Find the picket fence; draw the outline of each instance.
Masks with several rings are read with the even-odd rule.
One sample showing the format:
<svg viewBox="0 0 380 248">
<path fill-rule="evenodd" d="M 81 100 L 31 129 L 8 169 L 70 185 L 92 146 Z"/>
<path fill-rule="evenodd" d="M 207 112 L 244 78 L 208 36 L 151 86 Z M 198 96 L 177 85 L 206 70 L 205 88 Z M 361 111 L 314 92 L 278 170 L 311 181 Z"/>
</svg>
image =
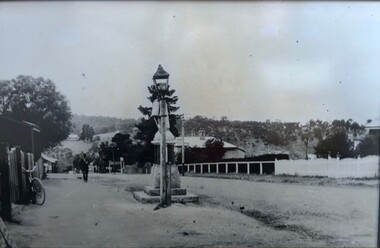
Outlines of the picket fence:
<svg viewBox="0 0 380 248">
<path fill-rule="evenodd" d="M 352 159 L 352 158 L 341 159 L 337 158 L 305 160 L 280 160 L 276 161 L 275 168 L 275 174 L 279 175 L 283 174 L 288 175 L 311 176 L 320 176 L 334 178 L 371 178 L 379 176 L 379 156 L 368 156 L 368 157 Z"/>
</svg>

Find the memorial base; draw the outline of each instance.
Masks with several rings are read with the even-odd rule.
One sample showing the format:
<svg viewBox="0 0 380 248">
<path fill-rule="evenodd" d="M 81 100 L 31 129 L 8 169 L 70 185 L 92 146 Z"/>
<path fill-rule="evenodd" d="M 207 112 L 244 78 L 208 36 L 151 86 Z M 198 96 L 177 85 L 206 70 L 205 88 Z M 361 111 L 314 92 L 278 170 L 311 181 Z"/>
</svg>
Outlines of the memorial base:
<svg viewBox="0 0 380 248">
<path fill-rule="evenodd" d="M 135 199 L 142 203 L 160 203 L 160 180 L 161 170 L 160 165 L 155 164 L 152 168 L 151 173 L 151 186 L 144 186 L 144 191 L 132 192 Z M 175 165 L 171 165 L 170 171 L 171 171 L 170 179 L 171 189 L 171 196 L 172 202 L 178 202 L 183 203 L 196 202 L 200 201 L 197 195 L 188 193 L 186 189 L 180 187 L 180 176 L 178 171 L 178 167 Z"/>
</svg>

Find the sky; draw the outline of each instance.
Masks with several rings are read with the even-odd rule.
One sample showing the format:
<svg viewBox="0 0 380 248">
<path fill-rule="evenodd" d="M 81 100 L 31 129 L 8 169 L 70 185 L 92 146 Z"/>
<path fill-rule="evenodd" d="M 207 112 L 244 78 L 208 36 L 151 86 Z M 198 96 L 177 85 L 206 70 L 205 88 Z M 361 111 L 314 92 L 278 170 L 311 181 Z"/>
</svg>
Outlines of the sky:
<svg viewBox="0 0 380 248">
<path fill-rule="evenodd" d="M 242 2 L 147 2 L 110 2 L 71 1 L 67 2 L 0 2 L 0 80 L 12 79 L 20 75 L 48 78 L 54 81 L 59 91 L 67 97 L 74 114 L 111 116 L 125 118 L 138 118 L 142 116 L 137 109 L 138 105 L 149 106 L 147 86 L 152 85 L 152 77 L 160 63 L 170 75 L 170 84 L 178 98 L 179 113 L 183 113 L 188 117 L 199 115 L 215 118 L 226 116 L 232 120 L 273 120 L 305 122 L 311 119 L 319 119 L 327 121 L 350 118 L 363 124 L 369 119 L 378 119 L 380 114 L 380 31 L 380 2 Z"/>
</svg>

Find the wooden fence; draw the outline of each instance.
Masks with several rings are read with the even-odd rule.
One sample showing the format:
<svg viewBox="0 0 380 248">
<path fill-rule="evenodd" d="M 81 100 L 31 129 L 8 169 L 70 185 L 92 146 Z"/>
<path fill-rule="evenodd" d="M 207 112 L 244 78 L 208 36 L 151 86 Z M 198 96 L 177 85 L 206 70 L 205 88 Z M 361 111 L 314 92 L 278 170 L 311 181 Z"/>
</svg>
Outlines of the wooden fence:
<svg viewBox="0 0 380 248">
<path fill-rule="evenodd" d="M 11 198 L 11 202 L 21 204 L 25 203 L 26 199 L 27 185 L 27 174 L 22 171 L 22 168 L 28 169 L 28 170 L 33 168 L 34 158 L 33 154 L 29 153 L 25 153 L 21 151 L 19 147 L 16 147 L 11 149 L 8 153 L 9 178 L 10 186 Z"/>
<path fill-rule="evenodd" d="M 25 153 L 21 151 L 19 147 L 16 147 L 9 149 L 6 143 L 0 143 L 0 190 L 1 212 L 1 216 L 5 219 L 11 219 L 11 203 L 22 204 L 26 203 L 28 190 L 27 185 L 27 174 L 23 172 L 22 167 L 29 170 L 33 168 L 34 164 L 34 158 L 33 154 L 29 153 Z M 39 165 L 37 162 L 37 170 L 33 176 L 41 178 L 43 171 L 43 164 Z"/>
</svg>

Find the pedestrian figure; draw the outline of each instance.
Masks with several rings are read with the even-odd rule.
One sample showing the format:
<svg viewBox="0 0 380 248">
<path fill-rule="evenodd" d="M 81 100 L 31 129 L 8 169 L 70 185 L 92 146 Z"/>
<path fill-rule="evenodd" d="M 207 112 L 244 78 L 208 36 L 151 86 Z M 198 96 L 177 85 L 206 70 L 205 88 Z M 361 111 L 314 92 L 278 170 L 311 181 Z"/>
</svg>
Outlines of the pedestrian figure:
<svg viewBox="0 0 380 248">
<path fill-rule="evenodd" d="M 87 182 L 88 178 L 89 164 L 89 162 L 86 157 L 86 156 L 85 152 L 82 157 L 81 164 L 80 162 L 82 172 L 83 174 L 83 178 L 84 182 Z"/>
<path fill-rule="evenodd" d="M 112 169 L 113 174 L 116 174 L 116 168 L 115 163 L 113 160 Z"/>
</svg>

